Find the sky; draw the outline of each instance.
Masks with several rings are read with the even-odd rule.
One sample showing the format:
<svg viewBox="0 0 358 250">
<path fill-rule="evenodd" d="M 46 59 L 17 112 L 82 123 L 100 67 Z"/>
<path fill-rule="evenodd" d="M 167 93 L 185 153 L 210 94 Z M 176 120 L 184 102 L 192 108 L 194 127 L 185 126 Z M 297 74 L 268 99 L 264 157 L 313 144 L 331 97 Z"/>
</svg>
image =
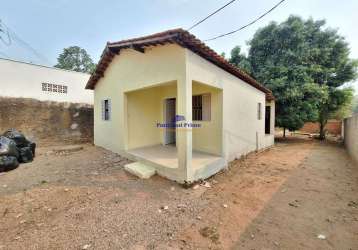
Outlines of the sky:
<svg viewBox="0 0 358 250">
<path fill-rule="evenodd" d="M 10 1 L 0 0 L 0 20 L 15 33 L 21 40 L 12 38 L 10 42 L 4 37 L 5 42 L 0 42 L 0 57 L 6 57 L 17 60 L 52 66 L 56 64 L 57 58 L 65 47 L 77 45 L 86 49 L 96 63 L 104 48 L 107 41 L 116 41 L 131 38 L 180 27 L 186 29 L 199 20 L 230 1 L 228 0 L 132 0 L 106 0 L 102 1 L 88 0 L 14 0 Z M 291 15 L 298 15 L 304 18 L 323 19 L 327 20 L 327 27 L 337 28 L 340 35 L 345 37 L 351 48 L 351 58 L 358 58 L 358 33 L 357 22 L 358 0 L 287 0 L 283 4 L 252 26 L 233 35 L 207 42 L 209 46 L 219 53 L 224 52 L 228 55 L 234 46 L 239 45 L 247 52 L 247 43 L 253 36 L 257 29 L 266 25 L 271 21 L 282 22 Z M 235 29 L 244 25 L 262 14 L 280 0 L 238 0 L 191 31 L 194 35 L 203 40 Z M 358 81 L 349 84 L 355 87 L 358 93 Z M 38 55 L 30 49 L 28 45 L 35 49 Z"/>
</svg>

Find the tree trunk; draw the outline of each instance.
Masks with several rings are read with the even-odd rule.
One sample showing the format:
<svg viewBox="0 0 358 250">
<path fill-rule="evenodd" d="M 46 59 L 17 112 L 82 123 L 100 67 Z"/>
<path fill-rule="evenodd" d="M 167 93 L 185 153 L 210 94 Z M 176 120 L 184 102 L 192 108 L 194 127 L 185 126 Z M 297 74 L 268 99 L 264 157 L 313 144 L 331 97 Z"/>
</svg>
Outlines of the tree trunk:
<svg viewBox="0 0 358 250">
<path fill-rule="evenodd" d="M 327 120 L 325 120 L 323 121 L 318 122 L 320 123 L 319 139 L 321 140 L 324 140 L 325 138 L 325 125 L 327 124 Z"/>
<path fill-rule="evenodd" d="M 285 139 L 286 135 L 286 128 L 284 126 L 283 131 L 283 136 Z"/>
</svg>

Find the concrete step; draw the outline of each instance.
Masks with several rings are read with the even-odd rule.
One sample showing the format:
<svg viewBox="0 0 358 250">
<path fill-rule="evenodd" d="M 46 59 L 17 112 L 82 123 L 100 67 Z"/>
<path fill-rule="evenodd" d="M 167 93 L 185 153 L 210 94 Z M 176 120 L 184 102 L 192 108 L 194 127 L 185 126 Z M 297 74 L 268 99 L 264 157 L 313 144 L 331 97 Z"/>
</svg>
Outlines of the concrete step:
<svg viewBox="0 0 358 250">
<path fill-rule="evenodd" d="M 130 163 L 125 165 L 124 168 L 125 170 L 134 175 L 142 179 L 147 179 L 154 175 L 156 172 L 155 168 L 141 162 L 133 162 L 135 163 Z"/>
</svg>

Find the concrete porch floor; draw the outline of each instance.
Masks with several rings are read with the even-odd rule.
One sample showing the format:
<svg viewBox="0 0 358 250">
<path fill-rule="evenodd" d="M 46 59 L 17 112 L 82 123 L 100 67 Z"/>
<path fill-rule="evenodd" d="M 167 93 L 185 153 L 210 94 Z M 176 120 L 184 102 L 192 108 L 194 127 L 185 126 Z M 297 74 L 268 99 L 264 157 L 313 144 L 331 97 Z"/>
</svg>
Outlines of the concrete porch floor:
<svg viewBox="0 0 358 250">
<path fill-rule="evenodd" d="M 178 168 L 177 150 L 175 145 L 156 145 L 134 149 L 127 151 L 127 153 L 131 154 L 137 158 L 146 160 L 164 167 L 171 168 Z M 219 156 L 201 152 L 193 151 L 192 154 L 192 166 L 194 171 L 198 170 L 222 160 L 223 158 Z"/>
</svg>

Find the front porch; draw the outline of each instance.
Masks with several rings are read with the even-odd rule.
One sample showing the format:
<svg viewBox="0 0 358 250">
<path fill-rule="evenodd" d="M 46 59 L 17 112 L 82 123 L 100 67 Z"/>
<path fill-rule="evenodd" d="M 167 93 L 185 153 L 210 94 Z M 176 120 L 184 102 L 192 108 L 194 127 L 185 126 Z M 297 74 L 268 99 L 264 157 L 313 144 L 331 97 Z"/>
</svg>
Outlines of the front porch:
<svg viewBox="0 0 358 250">
<path fill-rule="evenodd" d="M 181 87 L 177 81 L 166 82 L 152 87 L 136 90 L 126 93 L 126 114 L 127 134 L 125 155 L 131 159 L 145 164 L 155 169 L 158 174 L 180 182 L 189 182 L 210 177 L 225 166 L 225 161 L 223 156 L 222 123 L 222 90 L 193 81 L 189 86 L 190 91 L 184 95 L 178 91 Z M 165 127 L 168 123 L 171 127 Z"/>
<path fill-rule="evenodd" d="M 127 153 L 132 160 L 140 161 L 150 165 L 155 168 L 160 175 L 166 176 L 171 173 L 169 173 L 168 169 L 174 170 L 179 168 L 178 154 L 177 149 L 175 145 L 155 145 L 146 147 L 138 148 L 127 151 Z M 193 150 L 192 155 L 191 164 L 192 172 L 193 176 L 197 177 L 201 179 L 207 178 L 221 169 L 224 163 L 224 158 L 219 156 L 195 150 Z"/>
</svg>

